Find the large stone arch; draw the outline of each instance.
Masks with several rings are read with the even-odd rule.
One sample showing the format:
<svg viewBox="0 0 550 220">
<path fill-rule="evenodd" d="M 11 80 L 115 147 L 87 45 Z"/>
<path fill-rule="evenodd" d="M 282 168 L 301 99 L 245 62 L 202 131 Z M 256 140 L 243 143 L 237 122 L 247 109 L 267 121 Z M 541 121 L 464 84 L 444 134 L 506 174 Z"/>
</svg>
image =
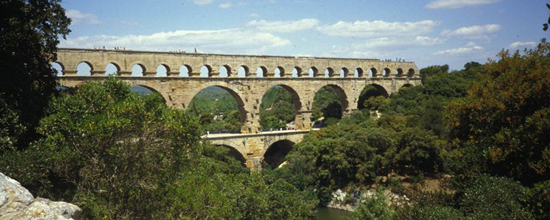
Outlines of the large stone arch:
<svg viewBox="0 0 550 220">
<path fill-rule="evenodd" d="M 219 147 L 224 147 L 228 149 L 229 149 L 228 156 L 232 157 L 240 162 L 243 167 L 246 167 L 246 164 L 247 160 L 244 155 L 243 153 L 242 153 L 236 148 L 232 146 L 224 144 L 214 144 Z"/>
<path fill-rule="evenodd" d="M 299 120 L 300 122 L 300 117 L 299 113 L 302 109 L 303 108 L 302 104 L 302 100 L 300 94 L 296 89 L 289 85 L 281 83 L 277 84 L 274 84 L 266 87 L 266 88 L 262 93 L 260 100 L 260 103 L 257 105 L 260 106 L 262 104 L 263 98 L 268 91 L 273 88 L 277 86 L 280 86 L 291 94 L 292 99 L 294 106 L 294 111 L 295 117 L 294 121 L 296 125 Z"/>
<path fill-rule="evenodd" d="M 266 164 L 273 168 L 278 168 L 282 163 L 286 161 L 286 156 L 292 149 L 295 143 L 296 142 L 286 139 L 281 139 L 271 143 L 264 153 L 263 160 Z"/>
<path fill-rule="evenodd" d="M 313 90 L 313 95 L 310 97 L 312 98 L 311 103 L 313 106 L 313 100 L 315 96 L 321 88 L 329 86 L 327 87 L 329 87 L 333 88 L 336 92 L 339 98 L 340 103 L 342 106 L 342 110 L 344 115 L 346 113 L 345 111 L 349 109 L 350 105 L 349 98 L 350 97 L 346 92 L 346 90 L 339 85 L 337 84 L 324 84 L 319 86 Z"/>
<path fill-rule="evenodd" d="M 138 86 L 143 87 L 155 93 L 160 94 L 163 99 L 163 103 L 168 105 L 167 100 L 168 97 L 164 95 L 157 89 L 156 89 L 153 87 L 149 85 L 145 84 L 136 83 L 132 83 L 131 86 L 131 87 L 135 87 Z"/>
<path fill-rule="evenodd" d="M 239 112 L 241 125 L 241 133 L 255 133 L 257 128 L 252 128 L 251 124 L 248 120 L 249 118 L 248 113 L 251 112 L 246 109 L 246 105 L 243 94 L 239 93 L 240 89 L 235 86 L 225 82 L 215 81 L 216 82 L 208 81 L 200 84 L 196 87 L 192 88 L 188 88 L 188 94 L 183 101 L 182 106 L 183 108 L 187 108 L 192 100 L 198 93 L 207 88 L 215 86 L 225 90 L 236 100 Z"/>
<path fill-rule="evenodd" d="M 368 84 L 363 87 L 358 95 L 357 100 L 357 109 L 362 109 L 364 103 L 369 97 L 376 96 L 380 95 L 386 98 L 389 98 L 390 94 L 391 94 L 389 90 L 383 86 L 379 84 L 375 83 L 371 83 L 369 84 Z M 371 87 L 371 86 L 375 88 L 377 90 L 372 92 L 370 93 L 372 94 L 362 94 L 367 87 Z"/>
</svg>

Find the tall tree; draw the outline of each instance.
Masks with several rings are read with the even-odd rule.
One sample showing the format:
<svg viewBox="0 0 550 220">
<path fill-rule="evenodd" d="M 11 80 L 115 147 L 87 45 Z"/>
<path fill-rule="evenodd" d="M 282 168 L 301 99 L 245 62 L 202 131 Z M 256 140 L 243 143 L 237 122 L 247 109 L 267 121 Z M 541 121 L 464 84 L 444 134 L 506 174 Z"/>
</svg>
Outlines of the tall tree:
<svg viewBox="0 0 550 220">
<path fill-rule="evenodd" d="M 0 82 L 0 98 L 8 104 L 2 108 L 7 108 L 19 115 L 18 121 L 8 127 L 27 127 L 16 145 L 23 146 L 35 135 L 34 129 L 37 125 L 39 120 L 44 114 L 44 109 L 50 97 L 55 91 L 55 71 L 51 66 L 51 62 L 55 61 L 56 48 L 59 42 L 58 36 L 65 37 L 70 31 L 68 27 L 71 20 L 66 17 L 64 9 L 60 5 L 61 0 L 0 0 L 0 48 L 0 72 L 2 76 Z M 17 136 L 17 132 L 9 131 L 7 136 Z"/>
</svg>

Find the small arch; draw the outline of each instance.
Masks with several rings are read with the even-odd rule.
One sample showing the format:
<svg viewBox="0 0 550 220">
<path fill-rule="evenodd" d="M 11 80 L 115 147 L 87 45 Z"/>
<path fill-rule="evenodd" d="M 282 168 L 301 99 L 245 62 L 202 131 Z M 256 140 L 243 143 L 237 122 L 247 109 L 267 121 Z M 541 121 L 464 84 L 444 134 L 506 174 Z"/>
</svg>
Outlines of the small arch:
<svg viewBox="0 0 550 220">
<path fill-rule="evenodd" d="M 295 143 L 291 141 L 287 140 L 279 140 L 271 145 L 267 150 L 264 155 L 264 162 L 270 167 L 274 169 L 279 167 L 286 161 L 286 157 L 287 155 L 292 149 Z"/>
<path fill-rule="evenodd" d="M 312 66 L 313 67 L 310 67 L 308 71 L 309 77 L 317 77 L 318 75 L 318 69 L 316 67 Z"/>
<path fill-rule="evenodd" d="M 246 160 L 242 153 L 237 150 L 236 148 L 223 144 L 221 145 L 216 145 L 222 147 L 223 147 L 229 150 L 227 153 L 227 155 L 231 157 L 240 162 L 241 166 L 246 167 Z"/>
<path fill-rule="evenodd" d="M 390 77 L 391 73 L 391 70 L 388 68 L 384 68 L 383 77 Z"/>
<path fill-rule="evenodd" d="M 256 73 L 257 77 L 266 77 L 267 72 L 267 68 L 263 66 L 259 66 L 258 68 L 257 66 Z"/>
<path fill-rule="evenodd" d="M 302 69 L 299 67 L 294 67 L 292 70 L 291 76 L 294 77 L 301 77 L 302 73 Z"/>
<path fill-rule="evenodd" d="M 132 70 L 131 76 L 143 76 L 143 72 L 144 73 L 146 69 L 145 68 L 142 64 L 134 64 L 132 67 L 131 72 Z"/>
<path fill-rule="evenodd" d="M 91 76 L 92 70 L 93 72 L 93 68 L 92 64 L 86 61 L 81 61 L 77 66 L 77 76 Z"/>
<path fill-rule="evenodd" d="M 364 72 L 362 68 L 359 67 L 355 69 L 355 71 L 354 76 L 358 78 L 362 78 L 364 73 Z"/>
<path fill-rule="evenodd" d="M 284 68 L 283 68 L 279 66 L 275 68 L 274 73 L 274 77 L 285 77 L 285 73 Z"/>
<path fill-rule="evenodd" d="M 238 78 L 239 77 L 248 77 L 250 74 L 248 66 L 244 65 L 240 65 L 237 71 Z"/>
<path fill-rule="evenodd" d="M 340 72 L 340 77 L 343 78 L 344 78 L 348 77 L 349 71 L 350 70 L 345 67 L 343 67 L 342 69 L 341 67 L 339 74 Z"/>
<path fill-rule="evenodd" d="M 64 66 L 60 63 L 56 62 L 52 62 L 51 65 L 52 69 L 54 70 L 56 75 L 58 76 L 62 76 L 64 75 L 63 70 L 64 72 Z"/>
<path fill-rule="evenodd" d="M 402 68 L 397 68 L 396 71 L 396 73 L 395 73 L 397 77 L 399 77 L 403 76 L 403 72 L 404 72 Z"/>
<path fill-rule="evenodd" d="M 164 64 L 161 64 L 157 66 L 156 71 L 156 76 L 159 77 L 166 77 L 169 71 L 170 71 L 168 66 Z"/>
<path fill-rule="evenodd" d="M 130 91 L 137 94 L 138 95 L 143 96 L 147 96 L 155 94 L 158 94 L 160 98 L 161 97 L 164 104 L 166 104 L 166 100 L 165 98 L 158 90 L 154 89 L 151 87 L 143 85 L 134 85 L 130 87 Z"/>
<path fill-rule="evenodd" d="M 179 69 L 179 76 L 182 77 L 189 77 L 189 76 L 192 71 L 191 67 L 188 65 L 182 65 Z"/>
<path fill-rule="evenodd" d="M 69 93 L 74 91 L 74 88 L 70 87 L 63 86 L 59 85 L 56 85 L 55 88 L 58 93 L 65 93 L 69 92 Z"/>
<path fill-rule="evenodd" d="M 224 65 L 220 66 L 219 72 L 219 76 L 222 77 L 231 77 L 231 67 L 228 65 Z"/>
<path fill-rule="evenodd" d="M 328 67 L 325 69 L 324 76 L 328 78 L 333 78 L 334 76 L 334 71 L 331 67 Z"/>
<path fill-rule="evenodd" d="M 203 65 L 200 70 L 200 77 L 209 77 L 213 76 L 210 74 L 212 74 L 212 70 L 211 66 L 207 65 Z"/>
<path fill-rule="evenodd" d="M 407 76 L 410 77 L 414 77 L 415 73 L 415 70 L 412 68 L 411 67 L 408 71 Z"/>
<path fill-rule="evenodd" d="M 370 67 L 369 76 L 370 77 L 378 77 L 378 70 L 376 68 L 372 67 L 371 69 Z"/>
<path fill-rule="evenodd" d="M 116 63 L 110 62 L 112 63 L 107 64 L 105 68 L 105 75 L 109 76 L 113 76 L 118 74 L 120 71 L 120 67 Z"/>
<path fill-rule="evenodd" d="M 400 88 L 408 88 L 413 87 L 413 85 L 409 83 L 405 84 Z"/>
</svg>

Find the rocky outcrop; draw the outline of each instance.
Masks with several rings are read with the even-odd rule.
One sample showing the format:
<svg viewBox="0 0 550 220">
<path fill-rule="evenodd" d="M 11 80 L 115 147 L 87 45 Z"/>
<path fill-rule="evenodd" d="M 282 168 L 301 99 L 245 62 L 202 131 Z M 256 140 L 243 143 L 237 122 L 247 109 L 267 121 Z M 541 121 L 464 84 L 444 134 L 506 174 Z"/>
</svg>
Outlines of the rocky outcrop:
<svg viewBox="0 0 550 220">
<path fill-rule="evenodd" d="M 33 195 L 18 182 L 5 175 L 0 172 L 0 220 L 74 220 L 78 220 L 82 211 L 78 206 L 64 202 L 56 202 L 41 198 L 34 198 Z"/>
</svg>

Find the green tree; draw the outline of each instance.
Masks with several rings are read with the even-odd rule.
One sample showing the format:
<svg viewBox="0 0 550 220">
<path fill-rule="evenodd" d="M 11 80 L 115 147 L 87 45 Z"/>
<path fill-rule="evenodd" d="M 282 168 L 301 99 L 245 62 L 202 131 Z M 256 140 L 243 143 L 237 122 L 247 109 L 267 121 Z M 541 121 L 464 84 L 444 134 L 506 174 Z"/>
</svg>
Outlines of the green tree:
<svg viewBox="0 0 550 220">
<path fill-rule="evenodd" d="M 353 214 L 352 219 L 357 220 L 391 220 L 395 218 L 395 211 L 389 206 L 387 197 L 384 194 L 383 190 L 379 189 L 377 191 L 363 201 L 361 203 L 355 211 L 354 216 Z"/>
<path fill-rule="evenodd" d="M 72 201 L 83 208 L 86 218 L 95 219 L 147 219 L 161 212 L 165 211 L 162 196 L 167 188 L 168 183 L 174 180 L 187 162 L 189 154 L 196 148 L 200 137 L 200 129 L 197 121 L 184 112 L 170 109 L 161 102 L 162 98 L 154 95 L 142 97 L 130 92 L 130 86 L 113 79 L 100 83 L 89 83 L 77 89 L 74 94 L 66 94 L 53 99 L 48 109 L 48 115 L 41 121 L 38 132 L 45 137 L 27 152 L 32 156 L 36 152 L 43 156 L 35 164 L 45 166 L 43 170 L 48 172 L 47 176 L 55 177 L 51 183 L 53 187 L 42 190 L 47 197 Z M 50 179 L 41 179 L 43 174 L 37 173 L 35 183 L 47 183 Z M 8 167 L 7 171 L 19 172 Z"/>
<path fill-rule="evenodd" d="M 550 175 L 550 160 L 548 156 L 550 149 L 550 140 L 547 135 L 550 131 L 550 92 L 550 75 L 547 71 L 550 67 L 550 45 L 544 39 L 535 50 L 526 51 L 522 56 L 518 51 L 511 56 L 506 50 L 499 54 L 500 60 L 491 62 L 484 67 L 482 78 L 471 87 L 466 98 L 455 101 L 448 107 L 449 121 L 452 136 L 459 147 L 461 145 L 465 161 L 474 162 L 480 170 L 464 169 L 476 172 L 489 172 L 494 174 L 508 176 L 526 183 L 532 183 L 547 179 Z"/>
<path fill-rule="evenodd" d="M 0 106 L 10 110 L 0 110 L 1 111 L 10 111 L 18 116 L 13 116 L 8 125 L 9 131 L 7 135 L 9 139 L 18 143 L 12 143 L 21 148 L 25 147 L 28 143 L 36 138 L 35 129 L 39 121 L 44 115 L 44 110 L 51 95 L 56 91 L 55 70 L 51 67 L 50 63 L 56 60 L 55 54 L 59 36 L 63 37 L 70 32 L 68 28 L 70 21 L 61 5 L 59 0 L 32 1 L 18 0 L 1 0 L 0 5 L 0 55 L 0 71 L 2 75 L 0 82 L 0 97 L 7 105 Z M 23 127 L 27 129 L 17 129 Z M 5 136 L 0 139 L 5 139 Z"/>
</svg>

